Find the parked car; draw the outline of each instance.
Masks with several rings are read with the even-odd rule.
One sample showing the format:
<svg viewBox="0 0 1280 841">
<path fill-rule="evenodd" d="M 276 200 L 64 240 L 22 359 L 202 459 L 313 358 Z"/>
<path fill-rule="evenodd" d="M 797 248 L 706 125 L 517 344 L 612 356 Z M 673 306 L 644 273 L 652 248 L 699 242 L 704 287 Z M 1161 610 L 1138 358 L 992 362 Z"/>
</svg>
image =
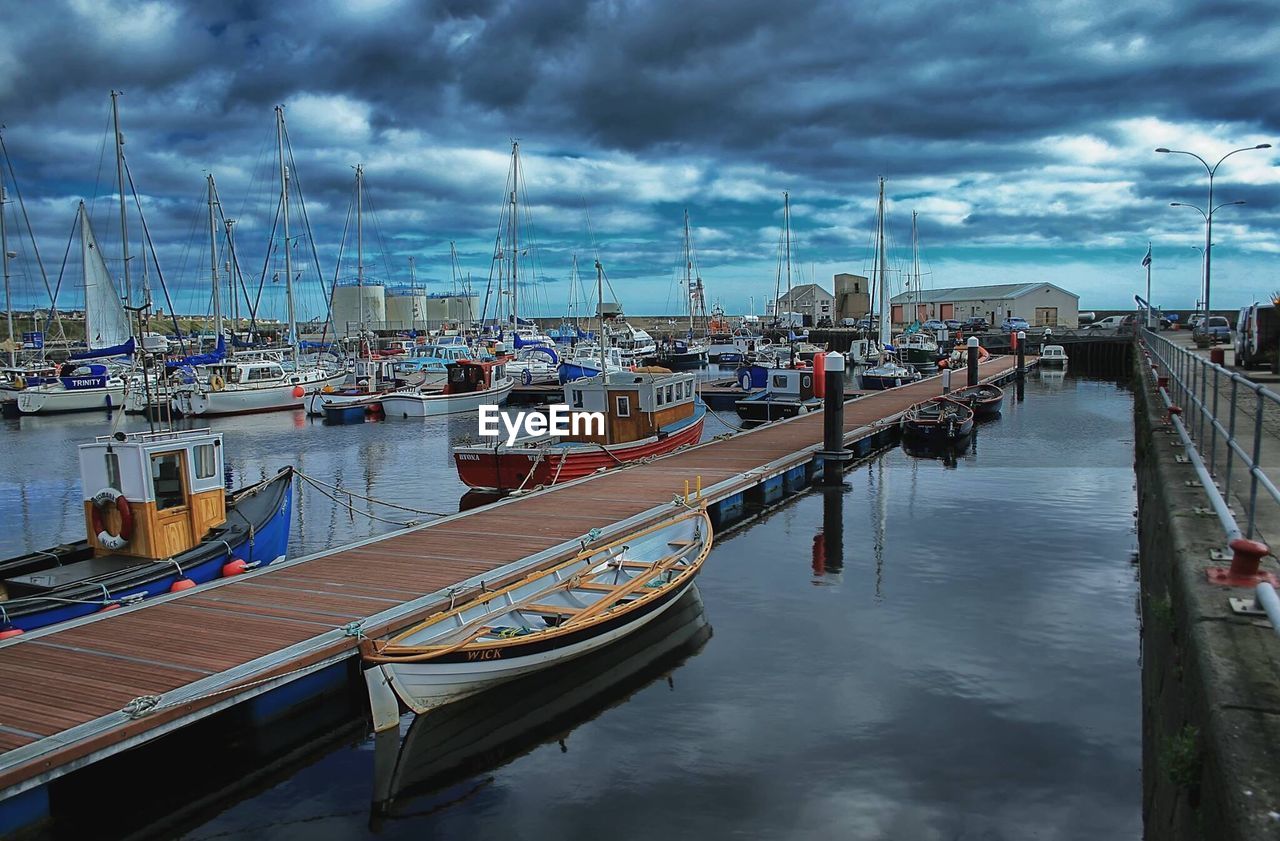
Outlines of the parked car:
<svg viewBox="0 0 1280 841">
<path fill-rule="evenodd" d="M 1241 309 L 1238 315 L 1234 343 L 1236 366 L 1245 369 L 1262 366 L 1271 366 L 1275 371 L 1280 360 L 1277 355 L 1277 350 L 1280 345 L 1280 310 L 1272 303 L 1255 303 Z"/>
<path fill-rule="evenodd" d="M 1016 317 L 1009 317 L 1001 325 L 1002 332 L 1009 332 L 1026 331 L 1030 330 L 1030 325 L 1024 318 Z"/>
<path fill-rule="evenodd" d="M 1204 315 L 1202 314 L 1192 315 L 1188 323 L 1188 328 L 1194 331 L 1204 319 Z"/>
<path fill-rule="evenodd" d="M 840 323 L 840 327 L 846 328 L 850 328 L 858 326 L 858 322 L 855 318 L 847 317 L 841 319 Z"/>
<path fill-rule="evenodd" d="M 961 328 L 962 324 L 959 320 L 953 319 L 948 319 L 944 321 L 944 323 L 947 329 L 951 331 L 957 330 Z"/>
<path fill-rule="evenodd" d="M 1194 329 L 1192 334 L 1193 340 L 1198 347 L 1205 347 L 1218 343 L 1231 343 L 1231 330 L 1229 322 L 1224 316 L 1211 316 L 1206 320 L 1202 321 Z"/>
<path fill-rule="evenodd" d="M 869 330 L 877 328 L 879 325 L 879 318 L 865 317 L 858 320 L 856 326 L 863 330 Z"/>
<path fill-rule="evenodd" d="M 922 326 L 923 330 L 936 331 L 934 332 L 946 329 L 946 325 L 942 320 L 932 319 L 923 323 Z"/>
<path fill-rule="evenodd" d="M 960 329 L 968 331 L 973 331 L 977 330 L 981 331 L 990 329 L 990 324 L 984 317 L 970 317 L 960 324 Z"/>
</svg>

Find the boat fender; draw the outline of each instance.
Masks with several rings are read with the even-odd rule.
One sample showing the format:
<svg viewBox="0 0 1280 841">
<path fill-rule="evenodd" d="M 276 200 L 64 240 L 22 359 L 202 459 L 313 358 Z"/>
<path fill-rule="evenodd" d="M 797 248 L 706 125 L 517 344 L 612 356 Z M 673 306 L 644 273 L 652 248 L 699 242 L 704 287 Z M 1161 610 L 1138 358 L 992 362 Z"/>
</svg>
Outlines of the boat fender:
<svg viewBox="0 0 1280 841">
<path fill-rule="evenodd" d="M 169 589 L 171 593 L 181 592 L 196 587 L 196 583 L 191 579 L 184 576 L 179 578 L 171 585 Z"/>
<path fill-rule="evenodd" d="M 92 498 L 93 507 L 91 518 L 91 526 L 98 542 L 102 547 L 111 550 L 118 550 L 127 545 L 132 536 L 133 522 L 131 510 L 128 502 L 120 491 L 107 487 L 97 492 Z M 120 529 L 118 534 L 112 534 L 106 529 L 103 518 L 103 512 L 109 507 L 114 507 L 120 516 Z"/>
<path fill-rule="evenodd" d="M 25 632 L 21 629 L 10 626 L 0 630 L 0 640 L 6 640 L 20 635 Z"/>
<path fill-rule="evenodd" d="M 747 370 L 745 370 L 740 373 L 739 379 L 739 383 L 743 391 L 751 391 L 751 373 Z"/>
<path fill-rule="evenodd" d="M 248 571 L 248 564 L 242 559 L 236 558 L 221 567 L 221 573 L 223 577 L 231 577 L 243 574 Z"/>
<path fill-rule="evenodd" d="M 223 391 L 225 387 L 225 379 L 220 375 L 215 375 L 210 378 L 210 387 L 212 391 L 219 392 Z"/>
<path fill-rule="evenodd" d="M 295 385 L 292 391 L 293 398 L 302 398 L 305 394 L 305 389 L 300 385 Z"/>
<path fill-rule="evenodd" d="M 522 381 L 525 386 L 532 386 L 533 378 L 531 371 L 527 368 L 522 372 Z"/>
</svg>

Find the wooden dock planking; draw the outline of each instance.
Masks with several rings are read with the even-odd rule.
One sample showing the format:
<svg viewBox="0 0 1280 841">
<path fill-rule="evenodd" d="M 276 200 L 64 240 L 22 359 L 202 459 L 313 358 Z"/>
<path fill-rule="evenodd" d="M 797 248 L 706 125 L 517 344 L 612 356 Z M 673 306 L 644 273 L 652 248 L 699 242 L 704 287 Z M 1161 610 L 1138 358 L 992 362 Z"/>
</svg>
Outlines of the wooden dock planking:
<svg viewBox="0 0 1280 841">
<path fill-rule="evenodd" d="M 333 637 L 286 662 L 267 665 L 247 676 L 226 676 L 224 690 L 354 652 L 355 637 L 335 637 L 333 630 L 421 598 L 424 603 L 391 619 L 365 625 L 366 633 L 377 636 L 402 628 L 447 604 L 446 589 L 575 540 L 592 530 L 652 512 L 683 490 L 684 481 L 707 489 L 720 483 L 720 498 L 758 483 L 763 467 L 775 472 L 809 462 L 822 437 L 821 411 L 798 418 L 669 455 L 656 464 L 603 473 L 542 492 L 325 553 L 205 588 L 0 644 L 0 765 L 0 798 L 19 792 L 36 775 L 145 733 L 214 703 L 210 698 L 196 698 L 133 721 L 117 714 L 133 697 L 171 693 L 200 680 L 211 680 L 300 643 Z M 894 422 L 910 405 L 941 393 L 937 377 L 890 391 L 872 393 L 845 404 L 845 434 Z M 1011 357 L 997 357 L 980 368 L 984 381 L 1008 375 L 1015 363 Z M 46 751 L 13 763 L 7 753 L 56 736 Z M 102 731 L 75 741 L 59 737 L 64 730 L 102 720 Z M 493 587 L 524 573 L 523 569 L 486 583 Z"/>
</svg>

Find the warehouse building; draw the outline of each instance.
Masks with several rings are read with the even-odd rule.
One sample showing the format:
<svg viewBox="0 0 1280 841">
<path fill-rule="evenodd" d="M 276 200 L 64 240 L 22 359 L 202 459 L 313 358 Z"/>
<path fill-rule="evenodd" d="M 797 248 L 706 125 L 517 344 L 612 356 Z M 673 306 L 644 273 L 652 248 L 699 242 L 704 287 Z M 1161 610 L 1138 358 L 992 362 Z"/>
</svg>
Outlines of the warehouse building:
<svg viewBox="0 0 1280 841">
<path fill-rule="evenodd" d="M 1034 327 L 1078 327 L 1078 296 L 1049 282 L 1037 282 L 919 290 L 901 294 L 890 299 L 892 324 L 906 325 L 912 321 L 943 320 L 954 319 L 962 321 L 972 317 L 983 317 L 994 327 L 1011 317 L 1021 317 Z"/>
<path fill-rule="evenodd" d="M 791 292 L 778 298 L 775 311 L 781 317 L 786 313 L 801 314 L 804 326 L 813 326 L 818 324 L 824 319 L 832 319 L 834 315 L 834 297 L 818 284 L 804 284 L 792 288 Z"/>
</svg>

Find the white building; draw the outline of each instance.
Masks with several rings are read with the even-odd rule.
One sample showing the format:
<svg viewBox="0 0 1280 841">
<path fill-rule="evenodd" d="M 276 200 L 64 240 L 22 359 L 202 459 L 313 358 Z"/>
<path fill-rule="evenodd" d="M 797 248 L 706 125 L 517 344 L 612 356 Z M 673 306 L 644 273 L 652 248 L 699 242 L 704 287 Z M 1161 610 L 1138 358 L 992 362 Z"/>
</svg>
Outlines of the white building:
<svg viewBox="0 0 1280 841">
<path fill-rule="evenodd" d="M 920 290 L 900 294 L 890 299 L 893 324 L 908 324 L 914 320 L 965 320 L 972 317 L 984 317 L 993 328 L 1009 317 L 1023 317 L 1031 326 L 1078 327 L 1078 295 L 1047 282 L 1037 282 Z"/>
</svg>

